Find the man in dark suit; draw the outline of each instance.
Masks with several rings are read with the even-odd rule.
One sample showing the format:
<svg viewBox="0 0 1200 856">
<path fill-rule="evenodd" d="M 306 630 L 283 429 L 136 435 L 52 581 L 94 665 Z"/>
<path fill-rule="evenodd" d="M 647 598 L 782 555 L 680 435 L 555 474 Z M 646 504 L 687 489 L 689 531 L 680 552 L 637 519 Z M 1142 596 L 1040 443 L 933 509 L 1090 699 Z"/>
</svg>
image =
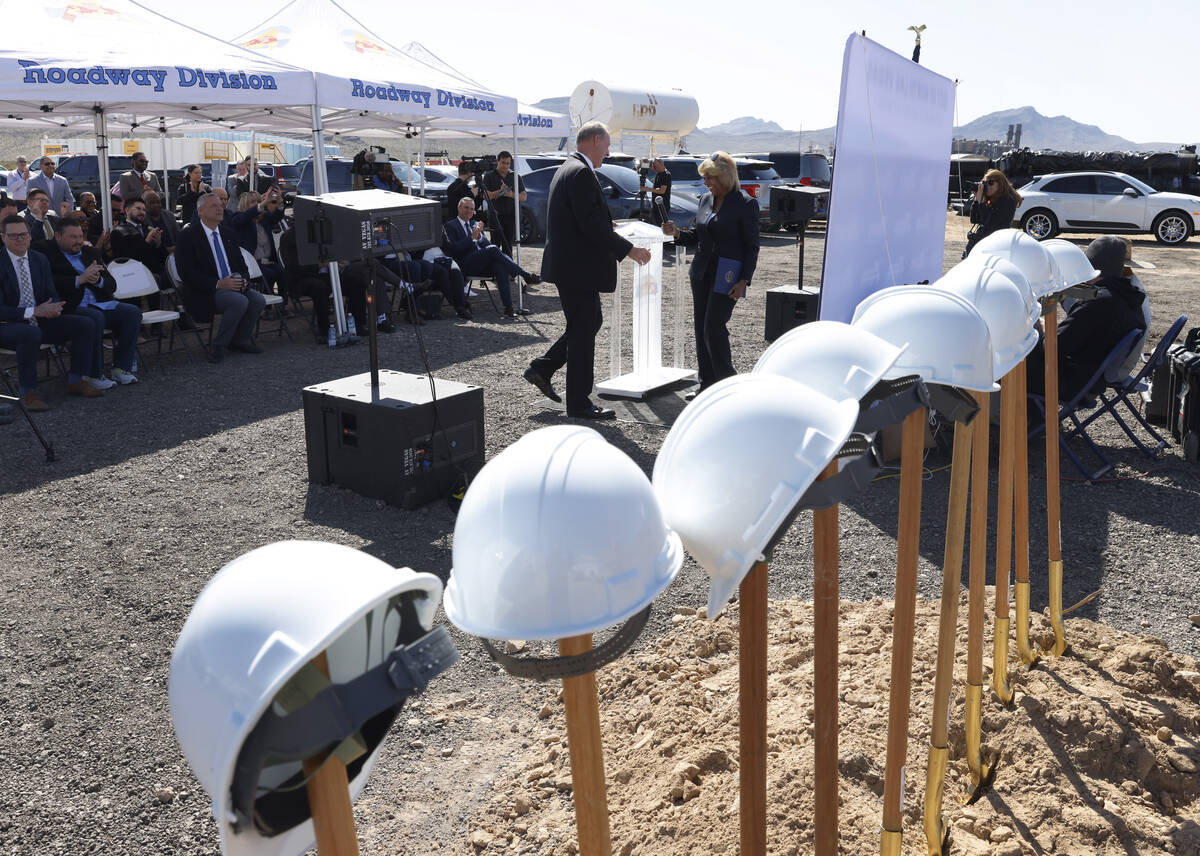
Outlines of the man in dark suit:
<svg viewBox="0 0 1200 856">
<path fill-rule="evenodd" d="M 213 340 L 209 355 L 210 362 L 220 363 L 226 349 L 246 353 L 259 354 L 263 351 L 251 340 L 257 321 L 265 306 L 265 300 L 260 293 L 248 287 L 249 275 L 238 244 L 232 233 L 221 226 L 225 211 L 224 205 L 216 194 L 207 194 L 197 202 L 198 221 L 187 225 L 180 234 L 175 254 L 179 274 L 183 284 L 184 303 L 189 313 L 198 321 L 208 322 L 217 314 L 221 315 L 220 329 Z"/>
<path fill-rule="evenodd" d="M 521 276 L 530 284 L 536 284 L 542 281 L 538 275 L 526 272 L 496 245 L 488 242 L 482 235 L 483 223 L 471 221 L 475 211 L 475 202 L 468 196 L 459 200 L 456 217 L 444 224 L 443 252 L 455 260 L 465 276 L 487 276 L 495 279 L 504 309 L 503 315 L 507 318 L 515 317 L 510 286 L 510 277 Z"/>
<path fill-rule="evenodd" d="M 81 214 L 61 218 L 56 224 L 55 240 L 45 248 L 57 293 L 65 301 L 65 313 L 89 317 L 100 330 L 109 329 L 114 332 L 114 348 L 112 381 L 98 375 L 103 363 L 100 336 L 96 341 L 96 360 L 97 374 L 91 385 L 101 388 L 137 383 L 133 370 L 136 348 L 142 320 L 142 310 L 135 305 L 115 300 L 116 281 L 106 268 L 99 250 L 85 245 Z"/>
<path fill-rule="evenodd" d="M 29 250 L 30 238 L 27 222 L 21 216 L 11 215 L 0 224 L 5 250 L 0 253 L 0 347 L 16 351 L 21 401 L 26 409 L 33 412 L 46 411 L 48 407 L 37 394 L 37 365 L 41 344 L 70 344 L 71 363 L 67 389 L 69 394 L 85 397 L 96 397 L 102 394 L 85 380 L 85 375 L 98 375 L 98 368 L 93 364 L 99 345 L 100 332 L 90 318 L 63 314 L 64 303 L 55 290 L 49 263 L 41 253 Z"/>
<path fill-rule="evenodd" d="M 155 277 L 161 289 L 170 285 L 166 270 L 167 250 L 165 246 L 163 228 L 151 227 L 146 220 L 146 203 L 140 198 L 125 203 L 126 221 L 113 227 L 110 239 L 112 257 L 134 259 L 145 265 Z"/>
<path fill-rule="evenodd" d="M 607 201 L 594 172 L 609 152 L 610 136 L 602 122 L 586 123 L 577 134 L 577 152 L 560 166 L 550 184 L 547 220 L 547 240 L 542 262 L 542 277 L 557 286 L 566 322 L 566 330 L 544 355 L 532 362 L 523 377 L 553 401 L 561 401 L 550 382 L 555 371 L 567 365 L 566 404 L 568 416 L 590 419 L 615 418 L 614 410 L 595 406 L 590 399 L 594 378 L 595 338 L 603 323 L 600 294 L 615 291 L 619 261 L 627 256 L 642 265 L 650 261 L 650 250 L 634 246 L 614 231 Z"/>
<path fill-rule="evenodd" d="M 149 228 L 158 228 L 162 230 L 162 244 L 168 254 L 172 252 L 181 227 L 174 214 L 163 207 L 161 195 L 154 190 L 146 190 L 142 197 L 146 207 L 145 222 Z"/>
<path fill-rule="evenodd" d="M 50 199 L 47 193 L 41 189 L 30 189 L 27 199 L 27 207 L 22 215 L 29 229 L 31 237 L 31 248 L 37 250 L 44 244 L 53 240 L 53 230 L 54 222 L 58 219 L 50 210 Z"/>
</svg>

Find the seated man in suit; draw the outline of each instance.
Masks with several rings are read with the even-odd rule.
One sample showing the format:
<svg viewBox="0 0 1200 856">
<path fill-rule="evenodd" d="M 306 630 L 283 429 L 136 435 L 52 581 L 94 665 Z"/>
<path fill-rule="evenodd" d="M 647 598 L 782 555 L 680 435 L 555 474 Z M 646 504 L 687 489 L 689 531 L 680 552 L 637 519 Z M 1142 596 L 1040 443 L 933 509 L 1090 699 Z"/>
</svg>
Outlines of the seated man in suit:
<svg viewBox="0 0 1200 856">
<path fill-rule="evenodd" d="M 458 216 L 445 224 L 443 251 L 457 262 L 465 276 L 481 275 L 495 278 L 504 309 L 504 317 L 514 317 L 510 284 L 510 278 L 519 275 L 529 284 L 541 283 L 540 277 L 523 270 L 497 246 L 488 242 L 482 235 L 483 226 L 481 222 L 472 222 L 476 205 L 470 196 L 461 198 L 458 204 Z"/>
<path fill-rule="evenodd" d="M 161 229 L 162 239 L 162 245 L 168 255 L 172 253 L 181 227 L 174 214 L 163 207 L 161 195 L 154 190 L 146 190 L 142 197 L 146 210 L 144 221 L 149 229 Z"/>
<path fill-rule="evenodd" d="M 125 258 L 134 259 L 145 265 L 158 281 L 160 289 L 170 285 L 166 270 L 166 260 L 168 253 L 164 245 L 164 229 L 150 226 L 146 221 L 146 204 L 141 198 L 126 203 L 125 208 L 126 218 L 124 223 L 114 227 L 111 237 L 111 250 L 113 258 Z"/>
<path fill-rule="evenodd" d="M 207 194 L 197 202 L 198 223 L 189 224 L 180 234 L 175 255 L 179 274 L 182 281 L 184 303 L 189 313 L 198 321 L 208 322 L 217 314 L 221 315 L 220 329 L 213 339 L 209 355 L 210 362 L 219 363 L 223 358 L 225 349 L 246 353 L 259 354 L 263 350 L 254 344 L 252 337 L 259 317 L 266 305 L 263 295 L 247 286 L 249 275 L 235 237 L 221 226 L 226 209 L 217 194 Z"/>
<path fill-rule="evenodd" d="M 50 199 L 47 193 L 41 189 L 32 189 L 28 192 L 27 201 L 27 207 L 23 215 L 30 232 L 32 244 L 32 249 L 39 250 L 39 245 L 53 240 L 54 232 L 53 225 L 57 217 L 50 210 Z"/>
<path fill-rule="evenodd" d="M 81 214 L 62 218 L 56 223 L 55 241 L 47 246 L 46 250 L 56 290 L 65 303 L 64 312 L 91 318 L 102 334 L 96 338 L 95 364 L 98 373 L 88 381 L 97 389 L 107 389 L 117 384 L 126 385 L 138 382 L 133 369 L 142 317 L 139 307 L 115 300 L 116 281 L 106 268 L 98 250 L 85 245 Z M 115 336 L 112 381 L 99 375 L 103 365 L 101 342 L 103 329 L 111 329 Z"/>
<path fill-rule="evenodd" d="M 48 260 L 41 253 L 30 250 L 30 237 L 27 223 L 21 216 L 11 215 L 0 224 L 5 249 L 0 254 L 0 347 L 16 351 L 17 358 L 19 394 L 26 409 L 34 413 L 50 409 L 36 393 L 39 352 L 42 344 L 70 344 L 71 363 L 67 389 L 69 394 L 85 397 L 96 397 L 102 395 L 83 378 L 98 375 L 99 371 L 94 362 L 100 333 L 90 318 L 62 313 L 64 305 L 55 289 Z"/>
</svg>

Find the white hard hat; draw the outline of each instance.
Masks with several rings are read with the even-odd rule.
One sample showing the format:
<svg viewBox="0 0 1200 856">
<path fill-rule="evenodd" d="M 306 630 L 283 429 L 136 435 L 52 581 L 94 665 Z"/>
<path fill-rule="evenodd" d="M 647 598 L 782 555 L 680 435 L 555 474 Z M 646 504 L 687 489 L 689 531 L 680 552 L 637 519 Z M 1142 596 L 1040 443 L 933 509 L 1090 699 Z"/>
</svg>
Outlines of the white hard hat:
<svg viewBox="0 0 1200 856">
<path fill-rule="evenodd" d="M 859 410 L 858 401 L 848 398 L 837 401 L 784 376 L 768 374 L 747 374 L 727 378 L 698 395 L 676 421 L 663 444 L 654 467 L 653 484 L 668 525 L 679 534 L 687 551 L 711 576 L 708 617 L 715 617 L 785 524 L 791 520 L 799 500 L 828 463 L 837 455 L 854 428 Z"/>
<path fill-rule="evenodd" d="M 426 680 L 452 664 L 458 656 L 444 627 L 428 633 L 442 590 L 437 577 L 392 566 L 352 548 L 328 543 L 289 541 L 261 547 L 227 564 L 200 593 L 176 643 L 169 672 L 168 695 L 176 736 L 192 769 L 212 799 L 224 856 L 301 856 L 315 841 L 303 779 L 302 761 L 329 748 L 356 744 L 361 751 L 350 751 L 347 769 L 352 800 L 362 791 L 386 733 L 406 697 L 420 691 Z M 327 657 L 328 681 L 309 663 L 323 651 Z"/>
<path fill-rule="evenodd" d="M 972 303 L 987 322 L 993 350 L 992 366 L 995 380 L 1003 377 L 1025 358 L 1038 342 L 1038 334 L 1034 325 L 1040 314 L 1040 306 L 1027 290 L 1023 290 L 1005 275 L 987 266 L 983 267 L 954 268 L 943 277 L 933 283 L 934 287 L 948 290 L 962 296 Z"/>
<path fill-rule="evenodd" d="M 1057 290 L 1060 275 L 1053 257 L 1041 247 L 1038 241 L 1020 230 L 1011 228 L 997 231 L 980 240 L 972 253 L 978 252 L 1000 256 L 1009 260 L 1022 271 L 1033 293 L 1034 298 L 1038 299 Z"/>
<path fill-rule="evenodd" d="M 467 633 L 487 639 L 559 639 L 590 633 L 617 624 L 642 612 L 668 585 L 681 567 L 683 556 L 679 538 L 667 528 L 648 478 L 629 457 L 589 427 L 561 426 L 540 429 L 526 434 L 486 464 L 471 483 L 458 514 L 453 542 L 453 566 L 443 603 L 450 622 Z"/>
<path fill-rule="evenodd" d="M 852 324 L 897 345 L 908 345 L 886 376 L 891 378 L 917 374 L 926 382 L 974 390 L 993 391 L 999 388 L 993 382 L 992 349 L 987 322 L 970 302 L 952 291 L 921 285 L 903 285 L 883 289 L 868 296 L 856 306 Z"/>
<path fill-rule="evenodd" d="M 849 398 L 859 400 L 875 386 L 896 361 L 903 349 L 866 331 L 842 322 L 823 320 L 801 325 L 788 332 L 769 347 L 758 360 L 753 370 L 755 374 L 777 374 L 799 381 L 834 400 Z"/>
<path fill-rule="evenodd" d="M 1100 272 L 1093 267 L 1084 250 L 1069 241 L 1061 239 L 1048 239 L 1040 244 L 1054 259 L 1061 276 L 1056 290 L 1060 290 L 1084 283 L 1100 276 Z"/>
</svg>

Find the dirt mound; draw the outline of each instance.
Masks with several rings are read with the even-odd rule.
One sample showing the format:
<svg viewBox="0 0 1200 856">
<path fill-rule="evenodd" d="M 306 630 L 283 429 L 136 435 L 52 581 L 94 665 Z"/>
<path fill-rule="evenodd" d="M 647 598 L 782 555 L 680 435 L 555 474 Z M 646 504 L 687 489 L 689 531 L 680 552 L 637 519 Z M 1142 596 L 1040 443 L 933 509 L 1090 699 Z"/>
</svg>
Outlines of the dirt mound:
<svg viewBox="0 0 1200 856">
<path fill-rule="evenodd" d="M 951 853 L 1017 856 L 1024 854 L 1200 854 L 1200 672 L 1195 661 L 1171 652 L 1155 639 L 1130 635 L 1082 619 L 1067 622 L 1069 653 L 1030 670 L 1009 665 L 1016 704 L 1005 710 L 988 694 L 983 712 L 984 752 L 999 760 L 993 789 L 969 808 L 956 801 L 970 788 L 964 753 L 965 596 L 962 604 L 944 817 L 952 830 Z M 736 854 L 738 850 L 737 607 L 711 622 L 691 613 L 674 616 L 677 627 L 649 652 L 611 664 L 598 675 L 615 854 Z M 843 854 L 878 853 L 891 647 L 891 602 L 841 605 L 840 837 Z M 811 853 L 813 802 L 812 607 L 807 602 L 782 601 L 771 603 L 768 749 L 770 854 Z M 573 854 L 576 849 L 569 765 L 561 701 L 552 701 L 543 712 L 543 728 L 509 776 L 502 778 L 458 853 Z M 905 806 L 905 853 L 925 853 L 921 823 L 937 630 L 937 603 L 920 601 Z M 1050 641 L 1049 624 L 1035 615 L 1034 638 Z"/>
</svg>

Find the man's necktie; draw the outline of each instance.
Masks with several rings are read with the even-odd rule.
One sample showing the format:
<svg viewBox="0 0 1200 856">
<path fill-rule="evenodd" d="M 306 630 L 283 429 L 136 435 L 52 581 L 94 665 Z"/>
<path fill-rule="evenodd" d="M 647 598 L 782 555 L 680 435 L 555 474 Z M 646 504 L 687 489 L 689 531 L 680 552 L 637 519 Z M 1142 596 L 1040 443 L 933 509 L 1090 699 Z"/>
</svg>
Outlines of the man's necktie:
<svg viewBox="0 0 1200 856">
<path fill-rule="evenodd" d="M 48 216 L 43 222 L 43 228 L 46 239 L 49 240 L 53 239 L 53 229 L 49 221 Z"/>
<path fill-rule="evenodd" d="M 218 232 L 212 231 L 212 238 L 214 251 L 218 264 L 219 278 L 224 279 L 230 277 L 230 270 L 220 241 Z"/>
<path fill-rule="evenodd" d="M 18 261 L 19 297 L 19 306 L 22 308 L 36 306 L 36 300 L 27 264 L 27 257 L 19 257 Z M 35 319 L 30 318 L 29 323 L 36 324 Z"/>
</svg>

